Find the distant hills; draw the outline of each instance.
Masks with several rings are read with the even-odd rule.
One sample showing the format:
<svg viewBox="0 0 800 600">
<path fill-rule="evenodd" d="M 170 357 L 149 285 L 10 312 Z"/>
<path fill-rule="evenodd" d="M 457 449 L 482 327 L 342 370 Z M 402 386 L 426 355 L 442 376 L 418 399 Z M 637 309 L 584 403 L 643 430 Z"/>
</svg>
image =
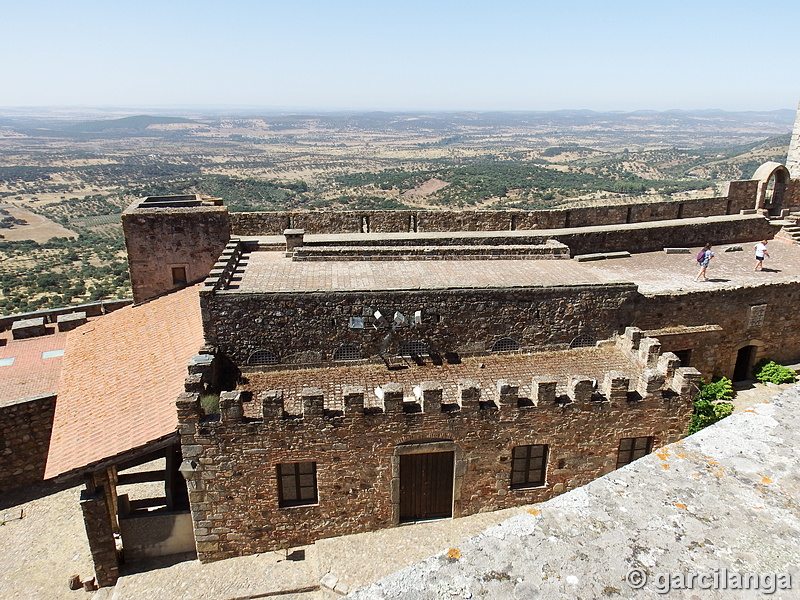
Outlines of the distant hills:
<svg viewBox="0 0 800 600">
<path fill-rule="evenodd" d="M 179 117 L 167 117 L 144 115 L 133 116 L 116 119 L 78 122 L 67 128 L 68 131 L 79 133 L 91 133 L 115 131 L 140 131 L 144 130 L 151 125 L 175 124 L 176 123 L 193 123 L 197 121 Z"/>
</svg>

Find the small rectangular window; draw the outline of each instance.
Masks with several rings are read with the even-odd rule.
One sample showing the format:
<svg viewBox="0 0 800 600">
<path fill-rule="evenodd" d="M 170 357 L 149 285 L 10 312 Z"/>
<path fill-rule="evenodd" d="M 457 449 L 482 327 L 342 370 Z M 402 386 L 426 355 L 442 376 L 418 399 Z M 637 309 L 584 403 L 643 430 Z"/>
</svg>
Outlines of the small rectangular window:
<svg viewBox="0 0 800 600">
<path fill-rule="evenodd" d="M 278 463 L 277 468 L 279 499 L 279 506 L 283 507 L 316 504 L 318 500 L 317 493 L 316 462 Z"/>
<path fill-rule="evenodd" d="M 186 266 L 177 266 L 175 267 L 171 267 L 173 284 L 176 285 L 185 285 L 187 282 Z"/>
<path fill-rule="evenodd" d="M 548 445 L 527 445 L 515 447 L 512 453 L 512 461 L 511 488 L 523 488 L 541 486 L 545 485 L 548 454 Z"/>
<path fill-rule="evenodd" d="M 624 438 L 620 440 L 618 454 L 617 469 L 632 462 L 637 459 L 642 457 L 651 452 L 653 443 L 653 437 Z"/>
</svg>

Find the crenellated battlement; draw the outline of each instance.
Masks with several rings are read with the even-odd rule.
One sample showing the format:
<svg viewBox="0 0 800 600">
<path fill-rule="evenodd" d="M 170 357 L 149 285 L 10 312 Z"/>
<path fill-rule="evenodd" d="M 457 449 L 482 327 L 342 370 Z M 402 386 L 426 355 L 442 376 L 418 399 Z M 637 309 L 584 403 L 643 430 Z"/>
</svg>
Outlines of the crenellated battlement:
<svg viewBox="0 0 800 600">
<path fill-rule="evenodd" d="M 680 367 L 680 360 L 672 353 L 662 353 L 658 339 L 643 337 L 640 329 L 630 327 L 614 341 L 620 352 L 628 355 L 639 372 L 634 374 L 611 369 L 598 378 L 575 374 L 565 379 L 554 376 L 534 374 L 514 379 L 482 380 L 461 378 L 453 382 L 425 379 L 417 382 L 379 381 L 370 387 L 353 385 L 330 391 L 311 381 L 294 388 L 254 391 L 237 390 L 221 392 L 219 399 L 219 421 L 210 423 L 212 428 L 240 423 L 263 422 L 266 426 L 282 423 L 324 420 L 351 423 L 360 417 L 419 418 L 440 414 L 467 418 L 494 414 L 499 419 L 516 419 L 528 412 L 560 411 L 571 406 L 586 409 L 611 405 L 635 406 L 642 403 L 663 402 L 692 402 L 701 375 L 694 367 Z M 199 398 L 203 389 L 204 371 L 212 368 L 211 354 L 194 359 L 186 383 L 187 392 L 178 401 L 180 422 L 200 422 Z M 299 373 L 295 377 L 300 380 L 304 374 Z"/>
</svg>

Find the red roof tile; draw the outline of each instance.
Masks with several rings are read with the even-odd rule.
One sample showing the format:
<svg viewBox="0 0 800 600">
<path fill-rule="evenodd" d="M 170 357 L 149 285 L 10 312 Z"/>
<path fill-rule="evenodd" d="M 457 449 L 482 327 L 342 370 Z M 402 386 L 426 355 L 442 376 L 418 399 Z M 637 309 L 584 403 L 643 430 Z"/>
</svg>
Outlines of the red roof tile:
<svg viewBox="0 0 800 600">
<path fill-rule="evenodd" d="M 204 344 L 197 286 L 184 289 L 137 306 L 128 306 L 93 321 L 70 332 L 64 357 L 45 477 L 50 478 L 145 445 L 175 431 L 177 423 L 175 400 L 183 390 L 188 361 Z"/>
<path fill-rule="evenodd" d="M 43 353 L 66 348 L 67 333 L 53 332 L 44 336 L 18 340 L 14 340 L 10 331 L 0 333 L 0 403 L 56 392 L 63 358 L 59 356 L 43 359 Z M 53 325 L 49 329 L 56 329 Z"/>
</svg>

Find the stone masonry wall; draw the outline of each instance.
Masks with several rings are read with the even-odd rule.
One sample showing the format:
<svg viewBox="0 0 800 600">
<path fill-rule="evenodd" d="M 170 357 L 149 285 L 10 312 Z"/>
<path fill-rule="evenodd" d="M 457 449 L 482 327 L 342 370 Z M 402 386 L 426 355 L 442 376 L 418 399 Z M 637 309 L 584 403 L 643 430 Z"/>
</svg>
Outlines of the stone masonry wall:
<svg viewBox="0 0 800 600">
<path fill-rule="evenodd" d="M 462 231 L 492 231 L 546 229 L 608 225 L 732 214 L 738 214 L 741 209 L 754 209 L 757 181 L 732 182 L 728 197 L 706 198 L 580 208 L 527 211 L 514 210 L 502 211 L 468 210 L 399 210 L 323 211 L 307 212 L 291 211 L 230 214 L 232 234 L 236 236 L 278 235 L 288 228 L 304 229 L 308 234 L 339 233 L 435 232 Z"/>
<path fill-rule="evenodd" d="M 645 331 L 673 327 L 697 327 L 717 324 L 721 330 L 699 331 L 691 347 L 697 348 L 692 355 L 691 364 L 699 369 L 705 377 L 716 375 L 732 377 L 738 349 L 751 344 L 758 347 L 756 359 L 770 358 L 780 363 L 789 364 L 800 361 L 796 340 L 800 340 L 800 313 L 797 309 L 800 298 L 800 283 L 789 282 L 758 286 L 711 290 L 704 292 L 679 293 L 637 296 L 633 324 Z M 673 340 L 668 336 L 660 336 L 666 351 L 685 350 L 690 336 Z M 766 305 L 761 320 L 758 314 L 761 310 L 751 307 Z M 713 339 L 714 343 L 705 343 L 704 337 Z"/>
<path fill-rule="evenodd" d="M 391 383 L 384 386 L 385 394 L 379 408 L 365 411 L 365 390 L 357 388 L 343 390 L 344 412 L 330 413 L 325 410 L 328 400 L 312 389 L 303 394 L 301 412 L 288 412 L 275 390 L 257 393 L 261 418 L 243 419 L 242 392 L 222 393 L 220 420 L 200 421 L 197 393 L 187 392 L 177 399 L 184 462 L 192 469 L 188 479 L 198 554 L 201 562 L 307 544 L 321 538 L 397 526 L 400 489 L 399 454 L 447 446 L 455 452 L 453 511 L 454 517 L 541 501 L 584 484 L 615 469 L 620 438 L 653 436 L 655 447 L 677 440 L 685 433 L 699 374 L 692 368 L 678 368 L 674 355 L 660 355 L 657 340 L 641 339 L 627 349 L 641 356 L 644 369 L 636 383 L 615 372 L 608 373 L 600 385 L 601 395 L 593 391 L 592 382 L 575 375 L 567 384 L 568 396 L 555 397 L 556 380 L 534 379 L 531 402 L 520 403 L 514 384 L 501 384 L 498 403 L 481 403 L 481 389 L 463 381 L 460 404 L 443 407 L 440 383 L 424 381 L 416 398 L 409 402 Z M 279 507 L 276 465 L 300 461 L 316 462 L 318 503 L 303 506 Z M 549 447 L 546 482 L 542 486 L 517 489 L 510 487 L 511 454 L 514 446 L 545 443 Z M 642 395 L 627 392 L 631 383 Z"/>
<path fill-rule="evenodd" d="M 783 203 L 783 207 L 795 210 L 800 209 L 800 179 L 790 179 L 787 183 L 786 189 L 784 193 Z"/>
<path fill-rule="evenodd" d="M 204 207 L 128 209 L 122 216 L 123 229 L 125 236 L 134 300 L 139 303 L 181 286 L 173 283 L 171 266 L 185 267 L 188 283 L 199 281 L 206 277 L 230 238 L 230 225 L 227 208 L 219 206 L 202 206 Z"/>
<path fill-rule="evenodd" d="M 19 487 L 42 481 L 44 473 L 52 428 L 56 399 L 55 395 L 47 395 L 19 401 L 0 403 L 0 493 Z"/>
<path fill-rule="evenodd" d="M 729 183 L 728 196 L 727 196 L 730 208 L 725 214 L 735 214 L 741 210 L 756 209 L 758 186 L 758 180 L 741 180 L 739 181 L 732 181 Z"/>
<path fill-rule="evenodd" d="M 780 228 L 759 215 L 746 215 L 733 218 L 713 217 L 692 222 L 688 222 L 680 220 L 649 222 L 644 226 L 632 225 L 622 225 L 611 228 L 589 228 L 573 231 L 557 232 L 553 238 L 569 247 L 572 256 L 589 253 L 622 251 L 639 252 L 659 251 L 666 247 L 677 246 L 702 246 L 708 243 L 716 244 L 742 242 L 760 239 L 771 239 Z"/>
<path fill-rule="evenodd" d="M 269 350 L 286 362 L 316 363 L 330 360 L 333 352 L 344 343 L 358 346 L 363 357 L 397 353 L 402 342 L 423 341 L 431 351 L 469 353 L 489 350 L 497 339 L 511 337 L 523 347 L 543 347 L 568 344 L 577 336 L 584 334 L 600 339 L 609 338 L 631 322 L 629 311 L 636 288 L 632 283 L 518 288 L 489 288 L 371 292 L 280 293 L 246 294 L 235 292 L 201 292 L 201 303 L 206 341 L 239 365 L 244 365 L 255 350 Z M 405 325 L 392 328 L 395 312 L 401 312 L 409 322 Z M 364 330 L 351 330 L 350 317 L 364 318 Z M 415 311 L 421 311 L 421 324 L 412 326 Z M 378 309 L 387 321 L 379 322 L 374 315 Z"/>
</svg>

